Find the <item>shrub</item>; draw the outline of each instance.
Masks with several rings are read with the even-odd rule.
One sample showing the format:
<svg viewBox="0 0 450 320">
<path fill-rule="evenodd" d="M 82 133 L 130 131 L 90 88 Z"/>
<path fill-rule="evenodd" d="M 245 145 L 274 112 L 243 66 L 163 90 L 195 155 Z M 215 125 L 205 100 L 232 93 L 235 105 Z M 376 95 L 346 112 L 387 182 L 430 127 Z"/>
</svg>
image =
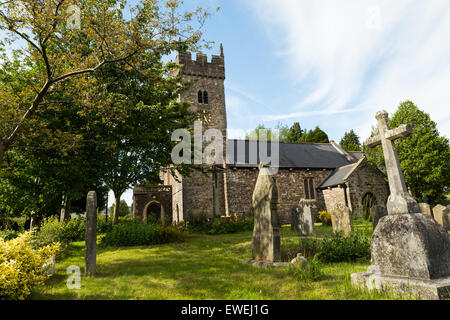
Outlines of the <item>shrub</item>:
<svg viewBox="0 0 450 320">
<path fill-rule="evenodd" d="M 320 259 L 325 262 L 352 262 L 360 260 L 367 261 L 371 259 L 371 237 L 357 232 L 350 237 L 345 237 L 340 233 L 338 233 L 326 238 L 320 242 Z"/>
<path fill-rule="evenodd" d="M 38 250 L 34 250 L 31 245 L 31 234 L 27 232 L 14 239 L 6 242 L 0 237 L 0 298 L 13 299 L 26 299 L 31 293 L 32 286 L 41 285 L 50 277 L 47 274 L 48 270 L 42 267 L 44 264 L 49 262 L 56 254 L 59 249 L 59 244 L 53 244 L 45 247 Z"/>
<path fill-rule="evenodd" d="M 339 262 L 370 261 L 371 255 L 371 236 L 357 232 L 350 237 L 346 238 L 340 233 L 334 234 L 319 240 L 306 238 L 301 239 L 298 245 L 281 248 L 282 261 L 290 261 L 300 253 L 306 257 L 313 257 L 317 255 L 321 262 L 330 263 Z"/>
<path fill-rule="evenodd" d="M 331 215 L 329 212 L 325 211 L 321 211 L 318 216 L 323 225 L 331 226 L 330 225 L 332 224 Z"/>
<path fill-rule="evenodd" d="M 226 234 L 240 232 L 253 230 L 254 221 L 252 217 L 245 219 L 241 220 L 236 216 L 232 217 L 227 217 L 217 218 L 214 220 L 210 229 L 207 233 L 213 235 L 222 234 Z"/>
<path fill-rule="evenodd" d="M 177 229 L 177 228 L 170 226 L 169 227 L 165 226 L 159 226 L 158 231 L 158 241 L 157 239 L 158 244 L 170 243 L 175 242 L 183 242 L 189 237 L 189 233 Z"/>
<path fill-rule="evenodd" d="M 61 241 L 69 243 L 75 241 L 83 241 L 85 238 L 85 219 L 81 218 L 76 217 L 78 218 L 73 218 L 68 221 L 63 223 L 62 226 L 62 234 L 60 235 Z"/>
<path fill-rule="evenodd" d="M 45 220 L 41 226 L 40 230 L 35 232 L 33 235 L 33 240 L 36 247 L 44 247 L 53 243 L 59 242 L 63 248 L 68 244 L 67 240 L 64 236 L 64 224 L 60 223 L 57 217 L 53 217 Z"/>
<path fill-rule="evenodd" d="M 188 212 L 186 221 L 185 226 L 186 230 L 190 232 L 206 232 L 210 230 L 213 221 L 205 214 L 193 215 L 192 213 Z"/>
<path fill-rule="evenodd" d="M 155 224 L 131 223 L 121 223 L 111 229 L 102 240 L 102 244 L 109 246 L 133 246 L 150 245 L 184 241 L 188 237 L 188 233 L 178 230 L 174 227 L 168 227 Z"/>
<path fill-rule="evenodd" d="M 112 229 L 113 225 L 112 224 L 112 218 L 106 220 L 106 216 L 104 215 L 100 216 L 98 216 L 97 223 L 97 234 L 104 234 L 108 232 Z M 121 217 L 119 217 L 119 222 L 121 221 Z"/>
<path fill-rule="evenodd" d="M 19 234 L 19 232 L 10 230 L 0 230 L 0 239 L 1 237 L 4 241 L 8 241 L 17 238 Z"/>
<path fill-rule="evenodd" d="M 60 242 L 64 248 L 70 243 L 76 241 L 83 241 L 85 238 L 85 220 L 82 218 L 73 218 L 66 222 L 60 223 L 58 217 L 54 216 L 44 221 L 39 230 L 35 233 L 34 238 L 35 244 L 38 246 L 43 246 L 48 245 L 54 242 Z M 106 216 L 99 216 L 97 220 L 97 234 L 103 234 L 109 232 L 112 228 L 112 224 L 111 220 L 106 221 Z"/>
</svg>

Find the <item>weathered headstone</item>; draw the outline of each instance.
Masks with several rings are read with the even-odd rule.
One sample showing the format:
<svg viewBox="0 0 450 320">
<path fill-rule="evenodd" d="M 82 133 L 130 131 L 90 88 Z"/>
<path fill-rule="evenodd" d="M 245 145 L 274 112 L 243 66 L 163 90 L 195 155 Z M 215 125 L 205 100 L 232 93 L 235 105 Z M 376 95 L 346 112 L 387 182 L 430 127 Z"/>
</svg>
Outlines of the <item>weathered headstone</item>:
<svg viewBox="0 0 450 320">
<path fill-rule="evenodd" d="M 387 208 L 384 206 L 380 205 L 376 205 L 374 208 L 375 214 L 374 212 L 373 230 L 375 230 L 381 218 L 382 218 L 388 215 Z"/>
<path fill-rule="evenodd" d="M 412 131 L 408 126 L 403 125 L 393 130 L 389 129 L 388 114 L 385 110 L 376 114 L 380 135 L 369 139 L 365 144 L 370 147 L 382 144 L 391 193 L 387 203 L 388 216 L 382 217 L 373 233 L 371 245 L 371 256 L 372 266 L 367 272 L 352 274 L 351 277 L 353 285 L 370 289 L 385 290 L 393 290 L 395 294 L 418 297 L 425 299 L 441 299 L 450 298 L 450 235 L 431 216 L 422 214 L 418 204 L 408 193 L 393 140 L 410 135 Z"/>
<path fill-rule="evenodd" d="M 297 229 L 298 223 L 298 207 L 293 207 L 291 211 L 290 219 L 291 229 L 291 230 L 298 231 L 298 227 Z"/>
<path fill-rule="evenodd" d="M 295 219 L 293 218 L 294 223 L 294 228 L 299 234 L 301 236 L 314 235 L 314 219 L 311 206 L 310 206 L 305 199 L 301 199 L 297 207 L 294 212 Z"/>
<path fill-rule="evenodd" d="M 431 206 L 427 203 L 419 203 L 420 212 L 424 214 L 428 215 L 432 217 L 433 216 L 432 213 Z"/>
<path fill-rule="evenodd" d="M 85 276 L 95 276 L 96 272 L 96 258 L 97 236 L 96 225 L 97 227 L 97 197 L 95 191 L 90 191 L 87 196 L 86 212 L 85 233 Z"/>
<path fill-rule="evenodd" d="M 277 215 L 278 193 L 276 184 L 268 169 L 261 165 L 259 174 L 254 191 L 252 199 L 254 216 L 254 228 L 252 242 L 253 246 L 252 253 L 254 261 L 273 262 L 278 262 L 281 260 L 280 241 L 280 237 L 279 233 Z"/>
<path fill-rule="evenodd" d="M 352 234 L 353 224 L 352 219 L 352 215 L 351 211 L 348 207 L 343 204 L 338 204 L 330 211 L 332 223 L 334 233 L 342 233 L 346 237 L 350 237 Z"/>
<path fill-rule="evenodd" d="M 433 212 L 435 220 L 447 231 L 450 231 L 450 206 L 446 207 L 442 205 L 438 205 L 433 208 Z"/>
</svg>

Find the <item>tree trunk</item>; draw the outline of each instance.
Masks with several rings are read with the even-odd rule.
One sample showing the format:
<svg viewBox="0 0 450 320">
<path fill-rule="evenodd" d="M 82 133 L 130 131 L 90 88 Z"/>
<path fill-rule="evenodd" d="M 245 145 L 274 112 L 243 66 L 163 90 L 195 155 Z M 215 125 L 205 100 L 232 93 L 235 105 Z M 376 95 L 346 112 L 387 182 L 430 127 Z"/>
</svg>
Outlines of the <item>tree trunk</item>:
<svg viewBox="0 0 450 320">
<path fill-rule="evenodd" d="M 69 214 L 70 214 L 68 209 L 68 197 L 65 195 L 63 195 L 62 199 L 60 215 L 60 222 L 63 223 L 63 222 L 68 220 L 69 218 Z"/>
<path fill-rule="evenodd" d="M 10 227 L 9 220 L 10 211 L 8 210 L 6 210 L 5 221 L 5 229 L 8 230 L 9 230 Z"/>
<path fill-rule="evenodd" d="M 117 225 L 118 224 L 119 214 L 120 202 L 121 194 L 119 193 L 115 193 L 115 205 L 114 212 L 113 225 Z"/>
<path fill-rule="evenodd" d="M 34 227 L 35 221 L 34 214 L 33 210 L 30 214 L 30 227 L 29 231 L 32 231 Z"/>
</svg>

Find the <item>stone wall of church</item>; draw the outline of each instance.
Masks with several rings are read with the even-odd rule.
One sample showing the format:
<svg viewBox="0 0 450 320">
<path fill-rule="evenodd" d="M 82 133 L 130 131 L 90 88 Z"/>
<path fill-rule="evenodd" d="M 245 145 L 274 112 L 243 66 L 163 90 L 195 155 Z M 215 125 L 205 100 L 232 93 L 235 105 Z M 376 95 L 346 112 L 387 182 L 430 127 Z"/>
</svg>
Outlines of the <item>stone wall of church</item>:
<svg viewBox="0 0 450 320">
<path fill-rule="evenodd" d="M 326 177 L 330 174 L 332 170 L 320 170 L 284 169 L 280 169 L 278 173 L 274 177 L 277 185 L 279 196 L 278 216 L 280 225 L 286 224 L 290 224 L 290 216 L 293 209 L 296 208 L 300 200 L 305 198 L 304 179 L 313 179 L 315 187 Z M 229 213 L 231 215 L 236 214 L 238 215 L 249 214 L 252 206 L 252 198 L 253 192 L 259 172 L 257 169 L 249 168 L 237 168 L 227 170 L 227 186 Z M 322 192 L 316 192 L 316 199 L 309 201 L 316 211 L 325 210 L 325 202 Z"/>
<path fill-rule="evenodd" d="M 365 159 L 355 170 L 350 176 L 347 181 L 350 203 L 354 218 L 361 216 L 362 208 L 362 200 L 365 195 L 370 192 L 375 196 L 377 205 L 381 205 L 386 206 L 387 200 L 389 196 L 389 187 L 382 172 L 372 166 Z"/>
<path fill-rule="evenodd" d="M 160 174 L 160 178 L 163 182 L 163 186 L 164 185 L 172 186 L 172 222 L 177 223 L 184 220 L 183 215 L 183 202 L 182 183 L 182 178 L 177 172 L 178 180 L 173 177 L 169 171 L 161 170 Z"/>
<path fill-rule="evenodd" d="M 188 177 L 183 178 L 183 203 L 184 219 L 187 220 L 191 216 L 198 216 L 203 215 L 212 218 L 214 215 L 213 181 L 212 173 L 208 173 L 205 177 L 201 172 L 195 171 Z M 225 209 L 225 199 L 223 185 L 224 187 L 223 178 L 223 174 L 218 173 L 218 186 L 217 190 L 218 194 L 218 215 L 223 216 L 226 214 Z"/>
</svg>

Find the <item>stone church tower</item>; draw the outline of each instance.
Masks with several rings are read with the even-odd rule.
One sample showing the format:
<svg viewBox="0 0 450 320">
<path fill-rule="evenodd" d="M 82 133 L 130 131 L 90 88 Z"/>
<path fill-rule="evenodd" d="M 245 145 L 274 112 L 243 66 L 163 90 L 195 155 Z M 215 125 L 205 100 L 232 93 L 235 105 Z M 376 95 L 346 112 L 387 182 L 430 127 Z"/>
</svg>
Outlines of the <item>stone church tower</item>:
<svg viewBox="0 0 450 320">
<path fill-rule="evenodd" d="M 204 110 L 209 115 L 202 120 L 203 132 L 212 128 L 220 130 L 223 136 L 223 154 L 224 161 L 223 165 L 213 166 L 202 165 L 206 175 L 195 171 L 188 177 L 178 177 L 182 182 L 177 182 L 168 172 L 161 175 L 165 185 L 171 185 L 173 189 L 173 199 L 172 203 L 173 221 L 187 220 L 191 216 L 205 215 L 209 217 L 226 215 L 226 205 L 225 166 L 227 138 L 227 122 L 224 85 L 225 77 L 225 67 L 223 49 L 221 44 L 220 49 L 220 56 L 213 55 L 210 62 L 205 54 L 197 53 L 195 61 L 190 53 L 179 53 L 175 62 L 181 66 L 177 73 L 182 75 L 185 81 L 192 83 L 191 87 L 181 95 L 180 100 L 193 103 L 191 110 L 196 111 Z"/>
</svg>

